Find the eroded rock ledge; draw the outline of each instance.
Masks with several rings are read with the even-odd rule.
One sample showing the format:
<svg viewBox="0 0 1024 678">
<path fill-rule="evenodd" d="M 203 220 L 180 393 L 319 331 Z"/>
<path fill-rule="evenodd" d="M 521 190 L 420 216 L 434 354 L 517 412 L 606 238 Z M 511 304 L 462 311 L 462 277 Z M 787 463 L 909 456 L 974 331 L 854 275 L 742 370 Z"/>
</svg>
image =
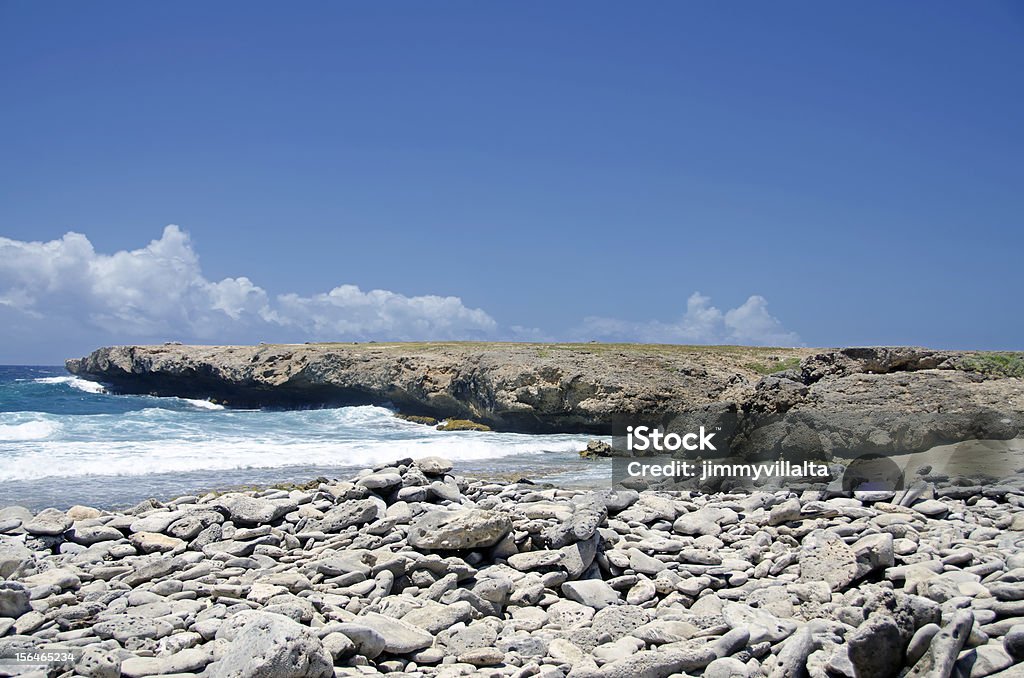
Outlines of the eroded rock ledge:
<svg viewBox="0 0 1024 678">
<path fill-rule="evenodd" d="M 708 425 L 720 425 L 736 450 L 775 454 L 797 448 L 826 456 L 891 450 L 918 451 L 938 444 L 976 438 L 1012 438 L 1024 431 L 1024 383 L 1021 354 L 942 351 L 911 347 L 880 347 L 827 350 L 589 344 L 448 344 L 323 344 L 236 346 L 125 346 L 101 348 L 86 357 L 66 362 L 71 373 L 105 383 L 116 392 L 213 399 L 238 407 L 313 407 L 352 404 L 391 404 L 408 414 L 476 420 L 500 431 L 610 434 L 615 415 L 650 419 L 681 411 Z"/>
<path fill-rule="evenodd" d="M 617 413 L 667 412 L 725 402 L 743 402 L 753 397 L 760 363 L 786 365 L 813 353 L 805 350 L 724 349 L 701 347 L 618 345 L 452 344 L 333 344 L 229 346 L 125 346 L 101 348 L 84 358 L 66 362 L 71 373 L 106 383 L 117 392 L 216 399 L 238 407 L 290 407 L 391 403 L 405 413 L 480 421 L 499 431 L 609 433 L 611 416 Z"/>
</svg>

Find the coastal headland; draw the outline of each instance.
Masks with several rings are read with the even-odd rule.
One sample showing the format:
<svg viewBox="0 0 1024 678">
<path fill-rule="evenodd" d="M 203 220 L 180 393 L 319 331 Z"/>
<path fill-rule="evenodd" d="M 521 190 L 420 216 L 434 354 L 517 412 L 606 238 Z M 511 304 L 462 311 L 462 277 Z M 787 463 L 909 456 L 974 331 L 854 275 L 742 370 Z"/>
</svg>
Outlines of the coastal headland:
<svg viewBox="0 0 1024 678">
<path fill-rule="evenodd" d="M 748 457 L 790 455 L 795 459 L 847 457 L 870 453 L 917 452 L 939 445 L 974 439 L 1010 439 L 1024 431 L 1024 354 L 893 347 L 826 349 L 620 344 L 535 344 L 457 342 L 214 346 L 166 345 L 105 347 L 66 363 L 69 372 L 104 383 L 115 392 L 212 399 L 228 406 L 289 408 L 388 403 L 404 414 L 475 421 L 502 432 L 611 434 L 615 419 L 638 424 L 674 414 L 716 430 L 734 454 Z"/>
</svg>

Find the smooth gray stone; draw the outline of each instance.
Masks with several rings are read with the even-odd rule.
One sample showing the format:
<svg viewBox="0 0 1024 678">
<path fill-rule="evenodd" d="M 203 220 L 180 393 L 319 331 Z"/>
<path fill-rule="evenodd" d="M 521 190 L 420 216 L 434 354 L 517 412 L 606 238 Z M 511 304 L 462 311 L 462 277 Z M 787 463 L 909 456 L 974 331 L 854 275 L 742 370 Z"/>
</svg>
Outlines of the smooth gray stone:
<svg viewBox="0 0 1024 678">
<path fill-rule="evenodd" d="M 743 628 L 750 631 L 750 642 L 754 644 L 765 641 L 773 643 L 779 642 L 787 638 L 797 630 L 797 623 L 791 620 L 778 618 L 764 610 L 753 608 L 743 604 L 730 602 L 725 604 L 721 610 L 726 623 L 733 629 Z"/>
<path fill-rule="evenodd" d="M 974 617 L 970 610 L 961 610 L 956 613 L 951 621 L 937 634 L 933 637 L 927 652 L 913 666 L 904 678 L 923 678 L 933 676 L 949 676 L 961 650 L 967 640 L 974 622 Z"/>
<path fill-rule="evenodd" d="M 322 637 L 322 643 L 325 650 L 331 657 L 336 662 L 355 653 L 355 644 L 345 635 L 339 632 L 334 632 Z"/>
<path fill-rule="evenodd" d="M 358 623 L 343 623 L 330 626 L 335 630 L 349 638 L 354 645 L 356 654 L 362 655 L 368 659 L 374 659 L 384 651 L 386 644 L 383 634 L 372 628 Z"/>
<path fill-rule="evenodd" d="M 919 628 L 912 637 L 907 647 L 905 658 L 905 664 L 913 666 L 927 651 L 930 644 L 935 635 L 941 631 L 941 627 L 937 624 L 933 623 L 929 623 Z"/>
<path fill-rule="evenodd" d="M 443 475 L 453 471 L 454 465 L 450 460 L 436 456 L 429 456 L 414 460 L 414 464 L 426 475 Z"/>
<path fill-rule="evenodd" d="M 207 678 L 332 678 L 334 674 L 332 659 L 324 648 L 320 639 L 308 628 L 280 615 L 258 611 L 245 611 L 230 618 L 230 625 L 223 625 L 217 636 L 231 642 L 222 657 L 207 667 Z"/>
<path fill-rule="evenodd" d="M 881 677 L 895 673 L 894 668 L 900 665 L 903 658 L 903 646 L 901 632 L 896 622 L 892 617 L 881 614 L 874 614 L 869 616 L 865 622 L 847 637 L 848 655 L 859 675 Z"/>
<path fill-rule="evenodd" d="M 146 676 L 196 672 L 201 670 L 207 665 L 213 661 L 213 648 L 188 648 L 166 656 L 154 657 L 132 657 L 122 661 L 120 667 L 123 678 L 141 678 Z"/>
<path fill-rule="evenodd" d="M 15 543 L 0 543 L 0 577 L 8 578 L 33 560 L 33 555 L 32 551 L 21 544 Z"/>
<path fill-rule="evenodd" d="M 31 610 L 30 597 L 30 592 L 22 583 L 13 581 L 0 581 L 0 618 L 7 618 L 16 619 L 20 617 Z"/>
<path fill-rule="evenodd" d="M 13 533 L 19 531 L 22 525 L 22 520 L 19 518 L 12 518 L 0 519 L 0 534 L 4 534 Z"/>
<path fill-rule="evenodd" d="M 1008 668 L 1014 664 L 1014 660 L 1000 644 L 988 644 L 976 647 L 961 653 L 954 666 L 953 675 L 959 678 L 984 678 Z"/>
<path fill-rule="evenodd" d="M 1024 624 L 1018 624 L 1011 627 L 1003 638 L 1003 645 L 1008 654 L 1018 661 L 1024 661 Z"/>
<path fill-rule="evenodd" d="M 602 580 L 580 580 L 563 583 L 561 587 L 563 594 L 568 598 L 589 607 L 599 609 L 620 603 L 621 599 L 618 593 Z"/>
<path fill-rule="evenodd" d="M 57 536 L 62 535 L 71 526 L 73 522 L 64 512 L 49 507 L 23 523 L 23 529 L 30 534 L 40 536 Z"/>
<path fill-rule="evenodd" d="M 363 625 L 375 630 L 383 636 L 385 641 L 385 651 L 392 654 L 406 654 L 429 647 L 433 642 L 434 636 L 420 628 L 404 621 L 387 617 L 373 612 L 358 616 L 356 623 Z"/>
<path fill-rule="evenodd" d="M 404 621 L 418 627 L 431 634 L 436 634 L 461 622 L 467 622 L 473 617 L 474 607 L 467 601 L 458 601 L 448 605 L 436 604 L 429 604 L 417 609 L 411 610 L 400 618 Z"/>
<path fill-rule="evenodd" d="M 707 648 L 698 649 L 648 650 L 638 652 L 631 656 L 603 666 L 600 675 L 604 678 L 664 678 L 679 673 L 697 673 L 716 659 L 713 652 Z"/>
<path fill-rule="evenodd" d="M 116 541 L 124 538 L 124 534 L 115 528 L 104 525 L 92 526 L 81 526 L 75 525 L 68 531 L 66 537 L 75 543 L 86 546 L 109 541 Z"/>
<path fill-rule="evenodd" d="M 769 675 L 773 678 L 795 678 L 805 671 L 807 660 L 811 653 L 817 649 L 810 626 L 805 625 L 784 641 L 777 655 L 777 662 L 773 670 Z"/>
<path fill-rule="evenodd" d="M 297 503 L 288 499 L 273 500 L 239 494 L 223 496 L 218 503 L 227 510 L 230 518 L 235 524 L 244 526 L 268 524 L 276 521 L 297 508 Z"/>
<path fill-rule="evenodd" d="M 402 483 L 402 476 L 396 472 L 384 472 L 370 474 L 357 479 L 356 484 L 371 490 L 382 490 L 401 485 Z"/>
</svg>

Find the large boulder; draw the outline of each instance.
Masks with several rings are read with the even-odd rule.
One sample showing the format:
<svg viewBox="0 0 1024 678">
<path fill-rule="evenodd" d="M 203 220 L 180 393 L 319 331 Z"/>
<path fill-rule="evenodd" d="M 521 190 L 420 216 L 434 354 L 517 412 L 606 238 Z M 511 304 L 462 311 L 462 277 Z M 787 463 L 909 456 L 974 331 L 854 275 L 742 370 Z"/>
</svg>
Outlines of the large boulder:
<svg viewBox="0 0 1024 678">
<path fill-rule="evenodd" d="M 811 531 L 804 539 L 799 556 L 800 581 L 812 582 L 825 581 L 833 591 L 844 590 L 859 574 L 856 552 L 834 532 L 822 529 Z"/>
<path fill-rule="evenodd" d="M 18 582 L 12 582 L 0 581 L 0 617 L 9 618 L 17 618 L 31 610 L 30 601 L 30 592 L 24 585 Z"/>
<path fill-rule="evenodd" d="M 592 580 L 572 581 L 563 583 L 561 588 L 564 595 L 569 599 L 591 608 L 599 609 L 620 603 L 621 599 L 616 591 L 605 581 L 598 579 L 590 579 Z"/>
<path fill-rule="evenodd" d="M 383 634 L 368 626 L 355 623 L 343 623 L 331 626 L 335 631 L 347 637 L 353 645 L 355 653 L 370 659 L 374 659 L 384 651 L 386 646 L 386 641 Z"/>
<path fill-rule="evenodd" d="M 452 471 L 455 465 L 449 460 L 435 455 L 416 459 L 415 464 L 425 475 L 443 475 Z"/>
<path fill-rule="evenodd" d="M 385 509 L 380 501 L 372 499 L 345 500 L 327 512 L 316 524 L 317 529 L 330 533 L 340 531 L 352 526 L 358 526 L 373 522 L 383 517 Z"/>
<path fill-rule="evenodd" d="M 237 525 L 256 525 L 269 524 L 274 522 L 296 508 L 296 503 L 289 501 L 274 500 L 238 494 L 224 496 L 219 502 L 227 511 L 232 521 Z"/>
<path fill-rule="evenodd" d="M 413 547 L 436 550 L 457 550 L 481 548 L 493 546 L 510 532 L 512 525 L 509 516 L 499 512 L 479 509 L 464 509 L 452 511 L 430 511 L 416 518 L 410 526 L 408 541 Z"/>
<path fill-rule="evenodd" d="M 30 534 L 38 536 L 57 536 L 62 534 L 73 525 L 73 521 L 64 512 L 56 509 L 49 508 L 44 510 L 23 524 L 23 529 Z"/>
<path fill-rule="evenodd" d="M 0 543 L 0 578 L 9 578 L 16 572 L 32 561 L 33 557 L 32 551 L 23 545 L 18 543 Z"/>
<path fill-rule="evenodd" d="M 115 541 L 123 538 L 123 533 L 115 528 L 106 525 L 84 526 L 78 526 L 76 525 L 69 530 L 67 537 L 73 542 L 77 544 L 87 546 L 106 541 Z"/>
<path fill-rule="evenodd" d="M 374 613 L 367 613 L 355 619 L 355 623 L 369 628 L 377 632 L 383 637 L 385 644 L 384 651 L 393 654 L 407 654 L 429 647 L 434 641 L 433 635 L 421 628 L 405 621 Z"/>
<path fill-rule="evenodd" d="M 220 660 L 210 665 L 207 670 L 208 678 L 328 678 L 334 675 L 332 661 L 319 639 L 309 629 L 282 615 L 258 611 L 243 611 L 228 619 L 217 634 L 218 639 L 228 640 L 229 644 Z"/>
</svg>

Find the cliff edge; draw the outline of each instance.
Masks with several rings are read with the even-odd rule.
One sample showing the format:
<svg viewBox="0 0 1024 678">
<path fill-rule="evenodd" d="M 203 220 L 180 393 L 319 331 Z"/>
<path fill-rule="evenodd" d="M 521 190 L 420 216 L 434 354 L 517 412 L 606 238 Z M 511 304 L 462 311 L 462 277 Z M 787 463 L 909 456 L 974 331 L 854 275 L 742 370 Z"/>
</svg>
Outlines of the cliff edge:
<svg viewBox="0 0 1024 678">
<path fill-rule="evenodd" d="M 820 350 L 623 344 L 372 343 L 235 346 L 160 345 L 107 347 L 66 363 L 70 373 L 105 383 L 114 392 L 212 399 L 234 407 L 309 407 L 387 403 L 408 414 L 476 420 L 500 431 L 610 434 L 614 416 L 650 419 L 683 412 L 723 428 L 735 447 L 772 454 L 800 447 L 820 451 L 822 456 L 892 450 L 917 451 L 938 444 L 976 438 L 1010 439 L 1024 432 L 1024 354 L 948 351 L 911 347 L 876 347 Z"/>
</svg>

